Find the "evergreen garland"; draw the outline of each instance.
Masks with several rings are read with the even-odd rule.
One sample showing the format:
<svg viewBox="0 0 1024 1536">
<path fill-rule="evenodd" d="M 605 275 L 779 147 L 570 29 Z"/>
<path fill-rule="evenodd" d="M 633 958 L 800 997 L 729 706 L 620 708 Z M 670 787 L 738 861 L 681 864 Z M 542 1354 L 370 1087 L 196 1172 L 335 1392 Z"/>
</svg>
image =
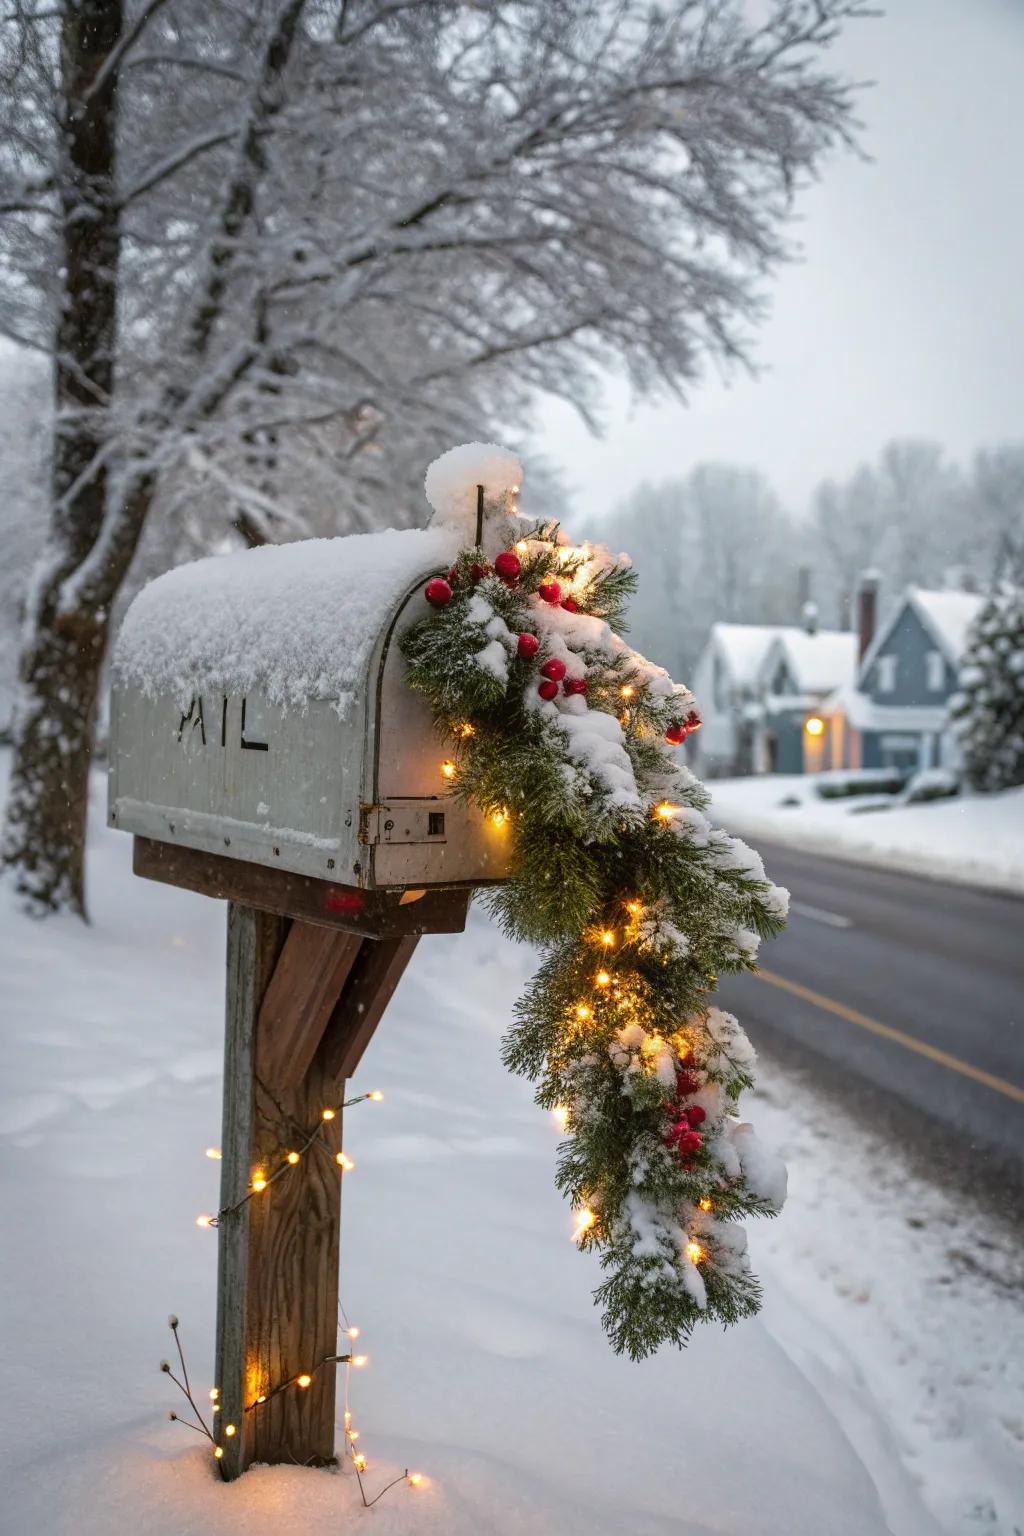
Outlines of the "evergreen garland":
<svg viewBox="0 0 1024 1536">
<path fill-rule="evenodd" d="M 950 718 L 961 745 L 966 776 L 972 787 L 981 792 L 998 791 L 1024 783 L 1024 592 L 1008 585 L 989 596 L 971 628 L 959 676 L 959 692 L 950 700 Z"/>
<path fill-rule="evenodd" d="M 427 591 L 438 605 L 402 636 L 408 682 L 427 697 L 454 764 L 452 787 L 486 814 L 508 819 L 513 878 L 483 895 L 507 934 L 541 947 L 542 965 L 517 1006 L 502 1052 L 507 1066 L 537 1082 L 537 1103 L 559 1115 L 566 1133 L 558 1158 L 557 1183 L 577 1211 L 579 1245 L 598 1252 L 606 1276 L 595 1293 L 613 1347 L 637 1360 L 667 1341 L 683 1346 L 698 1320 L 731 1323 L 758 1310 L 761 1290 L 748 1265 L 742 1216 L 775 1214 L 785 1196 L 785 1169 L 735 1116 L 739 1093 L 753 1084 L 754 1053 L 737 1021 L 709 1001 L 719 973 L 754 969 L 758 940 L 782 930 L 788 898 L 767 881 L 759 856 L 703 816 L 710 797 L 670 748 L 700 724 L 693 696 L 621 639 L 634 573 L 601 549 L 571 546 L 556 524 L 531 526 L 490 565 L 481 547 L 464 550 L 446 577 Z"/>
</svg>

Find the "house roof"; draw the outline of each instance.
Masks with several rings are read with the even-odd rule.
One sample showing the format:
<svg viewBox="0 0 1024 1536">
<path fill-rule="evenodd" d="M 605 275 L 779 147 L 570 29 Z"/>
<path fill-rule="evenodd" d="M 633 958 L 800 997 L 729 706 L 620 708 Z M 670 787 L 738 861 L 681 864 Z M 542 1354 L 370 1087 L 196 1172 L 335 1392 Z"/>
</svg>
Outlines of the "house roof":
<svg viewBox="0 0 1024 1536">
<path fill-rule="evenodd" d="M 784 627 L 776 630 L 773 643 L 765 654 L 763 669 L 767 675 L 770 665 L 769 652 L 773 660 L 784 658 L 799 695 L 819 695 L 826 694 L 854 679 L 856 667 L 857 636 L 852 632 L 827 630 L 810 633 L 799 627 Z"/>
<path fill-rule="evenodd" d="M 957 666 L 965 649 L 967 633 L 984 600 L 979 594 L 953 590 L 929 590 L 910 585 L 873 638 L 858 668 L 859 678 L 865 676 L 907 608 L 914 611 L 926 631 L 951 665 Z"/>
<path fill-rule="evenodd" d="M 777 626 L 739 624 L 716 622 L 711 627 L 708 644 L 717 650 L 727 664 L 733 682 L 738 685 L 749 687 L 754 685 L 762 661 L 779 630 Z"/>
</svg>

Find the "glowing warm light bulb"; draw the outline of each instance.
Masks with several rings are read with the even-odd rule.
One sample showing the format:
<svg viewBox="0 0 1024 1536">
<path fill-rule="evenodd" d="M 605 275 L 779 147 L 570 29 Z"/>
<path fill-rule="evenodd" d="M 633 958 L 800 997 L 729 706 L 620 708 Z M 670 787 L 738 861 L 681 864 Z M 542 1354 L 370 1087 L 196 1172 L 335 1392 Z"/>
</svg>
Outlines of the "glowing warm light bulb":
<svg viewBox="0 0 1024 1536">
<path fill-rule="evenodd" d="M 450 780 L 455 776 L 456 768 L 454 762 L 447 758 L 440 766 L 440 771 L 445 778 Z"/>
<path fill-rule="evenodd" d="M 820 717 L 812 716 L 805 721 L 804 730 L 810 737 L 817 737 L 823 735 L 825 728 L 825 723 Z"/>
<path fill-rule="evenodd" d="M 343 1152 L 336 1153 L 336 1161 L 346 1173 L 354 1170 L 356 1164 Z"/>
<path fill-rule="evenodd" d="M 211 1401 L 215 1402 L 219 1396 L 219 1387 L 214 1387 L 210 1389 L 209 1396 Z"/>
<path fill-rule="evenodd" d="M 516 484 L 511 487 L 511 493 L 514 495 L 518 495 L 520 491 L 520 485 Z"/>
<path fill-rule="evenodd" d="M 329 1121 L 333 1120 L 336 1116 L 335 1110 L 331 1108 L 327 1108 L 322 1111 L 322 1120 Z"/>
<path fill-rule="evenodd" d="M 221 1160 L 222 1156 L 221 1149 L 214 1147 L 208 1147 L 205 1152 L 206 1157 L 212 1160 Z"/>
<path fill-rule="evenodd" d="M 631 685 L 626 684 L 620 689 L 620 693 L 623 698 L 631 698 L 635 693 L 635 688 Z"/>
<path fill-rule="evenodd" d="M 257 1404 L 261 1404 L 266 1402 L 266 1394 L 260 1394 L 256 1399 Z"/>
<path fill-rule="evenodd" d="M 696 1265 L 704 1258 L 705 1250 L 699 1242 L 691 1240 L 687 1244 L 686 1251 L 688 1256 L 692 1263 Z"/>
<path fill-rule="evenodd" d="M 576 1010 L 577 1016 L 580 1020 L 585 1021 L 591 1017 L 591 1010 L 586 1004 L 579 1004 Z"/>
<path fill-rule="evenodd" d="M 360 1432 L 350 1427 L 346 1428 L 346 1435 L 349 1440 L 353 1442 L 359 1438 Z"/>
<path fill-rule="evenodd" d="M 471 738 L 475 733 L 475 727 L 470 723 L 465 721 L 459 728 L 459 734 L 464 738 Z"/>
<path fill-rule="evenodd" d="M 636 917 L 642 914 L 643 910 L 642 904 L 638 901 L 634 900 L 626 903 L 626 909 L 632 916 Z"/>
<path fill-rule="evenodd" d="M 368 1356 L 364 1354 L 353 1356 L 350 1363 L 356 1368 L 364 1368 L 368 1362 Z"/>
<path fill-rule="evenodd" d="M 699 1207 L 702 1211 L 709 1212 L 713 1209 L 713 1205 L 711 1199 L 704 1198 L 699 1201 Z"/>
<path fill-rule="evenodd" d="M 569 1116 L 569 1109 L 565 1106 L 556 1106 L 551 1112 L 558 1123 L 561 1129 L 565 1129 L 567 1125 Z"/>
<path fill-rule="evenodd" d="M 610 947 L 614 945 L 615 941 L 615 935 L 613 931 L 609 930 L 605 930 L 601 936 L 601 942 L 606 947 Z"/>
<path fill-rule="evenodd" d="M 214 1413 L 220 1413 L 222 1406 L 219 1402 L 215 1402 L 211 1404 L 211 1411 Z"/>
<path fill-rule="evenodd" d="M 236 1426 L 233 1424 L 227 1424 L 224 1429 L 225 1436 L 231 1437 L 236 1434 Z"/>
<path fill-rule="evenodd" d="M 310 1387 L 312 1380 L 312 1376 L 307 1373 L 303 1373 L 296 1378 L 296 1385 L 299 1387 L 304 1389 Z"/>
<path fill-rule="evenodd" d="M 372 1090 L 368 1096 L 371 1101 L 378 1102 L 382 1101 L 384 1096 L 382 1091 L 378 1090 Z"/>
<path fill-rule="evenodd" d="M 294 1165 L 300 1161 L 300 1154 L 296 1151 L 289 1151 L 286 1156 L 286 1160 L 289 1164 Z"/>
<path fill-rule="evenodd" d="M 208 1214 L 204 1214 L 196 1217 L 196 1225 L 201 1228 L 208 1228 L 212 1226 L 214 1221 L 214 1217 Z"/>
<path fill-rule="evenodd" d="M 424 1479 L 422 1474 L 417 1472 L 407 1473 L 407 1481 L 411 1487 L 419 1487 L 423 1485 Z"/>
<path fill-rule="evenodd" d="M 224 1454 L 223 1447 L 219 1446 L 215 1446 L 213 1450 L 213 1454 L 216 1459 L 221 1459 Z"/>
<path fill-rule="evenodd" d="M 609 986 L 611 981 L 610 974 L 604 970 L 600 970 L 595 979 L 596 985 L 603 988 Z"/>
<path fill-rule="evenodd" d="M 366 1456 L 361 1453 L 356 1453 L 353 1458 L 354 1465 L 359 1472 L 365 1471 L 367 1464 Z"/>
<path fill-rule="evenodd" d="M 262 1171 L 258 1171 L 253 1175 L 252 1182 L 252 1188 L 254 1192 L 261 1192 L 267 1188 L 268 1181 L 265 1175 Z"/>
<path fill-rule="evenodd" d="M 678 807 L 668 802 L 662 802 L 656 808 L 656 815 L 663 820 L 670 820 L 677 811 Z"/>
<path fill-rule="evenodd" d="M 490 819 L 493 825 L 497 828 L 503 827 L 508 818 L 508 813 L 503 809 L 493 812 Z"/>
<path fill-rule="evenodd" d="M 528 547 L 527 543 L 524 539 L 517 542 L 515 548 L 519 554 L 526 554 Z"/>
<path fill-rule="evenodd" d="M 585 1207 L 576 1213 L 576 1228 L 575 1237 L 578 1238 L 593 1227 L 597 1219 L 596 1215 L 589 1207 Z"/>
</svg>

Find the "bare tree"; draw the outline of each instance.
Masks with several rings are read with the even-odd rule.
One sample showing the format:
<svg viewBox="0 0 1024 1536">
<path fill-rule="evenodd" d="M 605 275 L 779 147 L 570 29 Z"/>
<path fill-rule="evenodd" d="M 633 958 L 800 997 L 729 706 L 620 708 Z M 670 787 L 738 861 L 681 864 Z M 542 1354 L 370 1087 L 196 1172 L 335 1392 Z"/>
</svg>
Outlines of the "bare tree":
<svg viewBox="0 0 1024 1536">
<path fill-rule="evenodd" d="M 249 540 L 300 534 L 310 523 L 295 471 L 334 491 L 343 526 L 357 526 L 410 482 L 412 457 L 469 421 L 520 422 L 536 390 L 556 390 L 590 413 L 604 367 L 623 364 L 639 391 L 687 388 L 709 355 L 742 360 L 766 272 L 787 253 L 784 222 L 795 185 L 850 128 L 850 88 L 823 67 L 822 53 L 859 0 L 768 0 L 755 21 L 740 0 L 677 0 L 659 9 L 636 0 L 513 0 L 475 9 L 434 0 L 133 0 L 17 0 L 0 17 L 0 322 L 11 336 L 53 353 L 56 403 L 50 533 L 29 602 L 4 857 L 22 893 L 40 906 L 84 908 L 83 835 L 91 733 L 112 608 L 154 506 L 195 481 Z"/>
</svg>

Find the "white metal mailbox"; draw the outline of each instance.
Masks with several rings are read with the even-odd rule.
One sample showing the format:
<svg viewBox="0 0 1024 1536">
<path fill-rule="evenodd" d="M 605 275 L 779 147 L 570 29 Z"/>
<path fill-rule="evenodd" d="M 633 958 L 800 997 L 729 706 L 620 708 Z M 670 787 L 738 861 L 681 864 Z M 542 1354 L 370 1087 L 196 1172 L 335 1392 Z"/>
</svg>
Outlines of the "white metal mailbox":
<svg viewBox="0 0 1024 1536">
<path fill-rule="evenodd" d="M 447 748 L 435 733 L 428 707 L 406 684 L 399 641 L 404 629 L 428 611 L 422 589 L 429 577 L 446 568 L 457 543 L 449 530 L 429 529 L 316 541 L 207 559 L 171 572 L 146 587 L 129 609 L 115 655 L 110 728 L 109 824 L 150 839 L 367 889 L 478 885 L 506 877 L 506 830 L 449 791 L 442 770 Z"/>
</svg>

